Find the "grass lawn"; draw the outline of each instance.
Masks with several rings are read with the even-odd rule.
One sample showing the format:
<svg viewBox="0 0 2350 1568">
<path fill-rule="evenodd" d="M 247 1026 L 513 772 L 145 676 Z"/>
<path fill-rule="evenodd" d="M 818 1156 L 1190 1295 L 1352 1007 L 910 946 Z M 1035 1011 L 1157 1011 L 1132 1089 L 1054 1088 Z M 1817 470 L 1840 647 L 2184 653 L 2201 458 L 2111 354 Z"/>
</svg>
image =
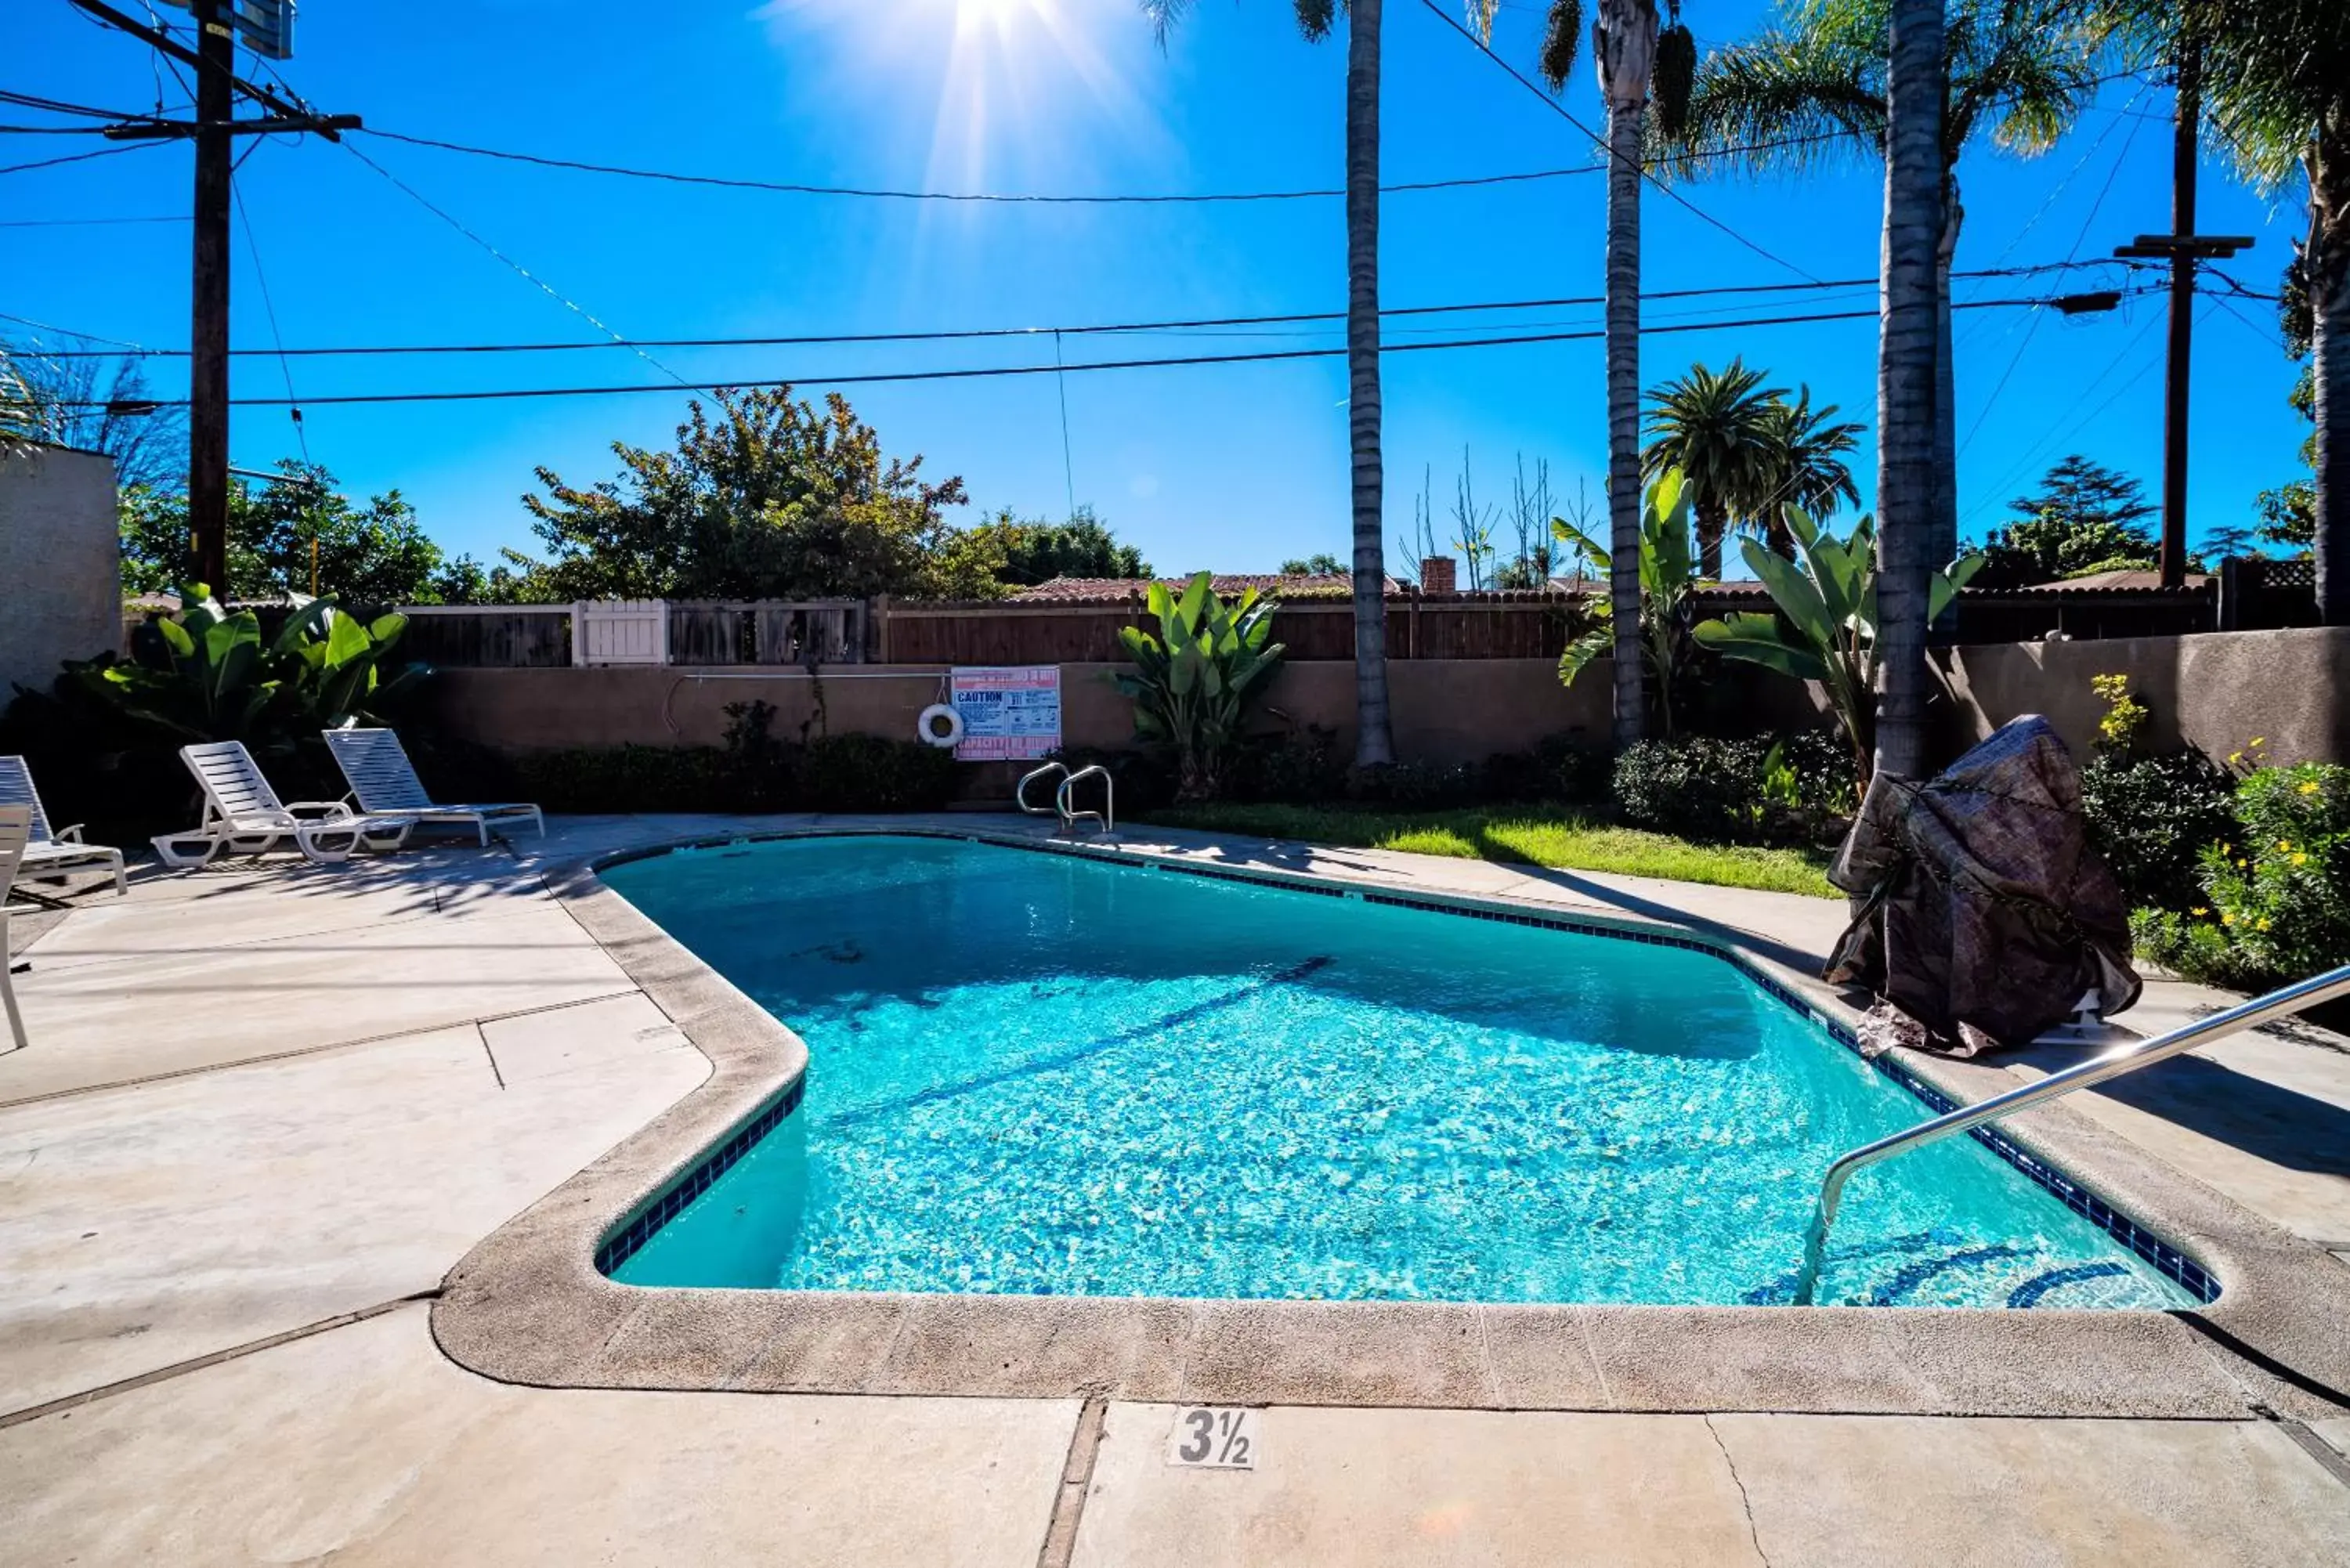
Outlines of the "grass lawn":
<svg viewBox="0 0 2350 1568">
<path fill-rule="evenodd" d="M 1533 805 L 1419 811 L 1368 807 L 1269 805 L 1214 805 L 1170 808 L 1139 815 L 1139 820 L 1172 826 L 1316 843 L 1649 877 L 1739 888 L 1839 898 L 1822 874 L 1830 856 L 1822 850 L 1704 844 L 1598 822 L 1566 808 Z"/>
</svg>

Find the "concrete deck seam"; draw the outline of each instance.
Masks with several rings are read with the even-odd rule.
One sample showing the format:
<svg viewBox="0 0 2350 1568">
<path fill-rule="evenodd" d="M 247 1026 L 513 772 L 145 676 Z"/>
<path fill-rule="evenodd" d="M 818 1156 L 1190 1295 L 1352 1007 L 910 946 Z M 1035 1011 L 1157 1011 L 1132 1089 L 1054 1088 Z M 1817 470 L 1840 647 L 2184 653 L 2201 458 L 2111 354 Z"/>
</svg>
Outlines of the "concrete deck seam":
<svg viewBox="0 0 2350 1568">
<path fill-rule="evenodd" d="M 2251 1410 L 2262 1420 L 2277 1427 L 2339 1484 L 2350 1490 L 2350 1460 L 2305 1423 L 2283 1415 L 2264 1405 L 2255 1404 Z"/>
<path fill-rule="evenodd" d="M 1067 1568 L 1072 1559 L 1087 1492 L 1105 1431 L 1107 1397 L 1097 1392 L 1087 1397 L 1076 1420 L 1038 1562 L 1038 1568 Z"/>
<path fill-rule="evenodd" d="M 495 1057 L 494 1049 L 480 1021 L 476 1021 L 473 1026 L 493 1072 L 498 1089 L 504 1091 L 507 1087 Z"/>
<path fill-rule="evenodd" d="M 448 1022 L 347 1041 L 288 1050 L 99 1084 L 81 1085 L 0 1102 L 0 1111 L 73 1097 L 138 1087 L 219 1072 L 408 1040 L 471 1025 L 478 1029 L 486 1023 L 509 1021 L 623 999 L 640 992 L 633 987 L 583 998 Z"/>
<path fill-rule="evenodd" d="M 264 1338 L 208 1354 L 26 1408 L 0 1414 L 0 1430 L 165 1382 L 272 1348 L 364 1322 L 399 1309 L 436 1300 L 442 1292 L 437 1287 L 307 1324 Z"/>
<path fill-rule="evenodd" d="M 1576 1331 L 1599 1386 L 1602 1397 L 1608 1408 L 1617 1409 L 1617 1403 L 1607 1377 L 1604 1363 L 1598 1354 L 1591 1334 L 1588 1315 L 1578 1310 L 1575 1314 Z"/>
<path fill-rule="evenodd" d="M 1700 1417 L 1723 1459 L 1731 1478 L 1740 1494 L 1742 1511 L 1749 1528 L 1750 1539 L 1757 1559 L 1766 1568 L 1770 1568 L 1770 1560 L 1761 1545 L 1758 1528 L 1752 1511 L 1751 1498 L 1725 1441 L 1714 1423 L 1711 1412 Z"/>
<path fill-rule="evenodd" d="M 441 914 L 438 888 L 434 889 L 435 908 L 355 925 L 341 925 L 217 943 L 193 951 L 211 952 L 242 951 L 252 948 L 375 929 L 432 919 Z M 125 951 L 73 963 L 51 972 L 100 969 L 126 963 L 151 961 L 160 957 L 191 956 L 188 950 L 161 950 L 148 951 Z M 38 944 L 56 930 L 64 929 L 66 922 L 61 921 L 27 944 L 21 956 L 29 962 L 48 956 L 38 950 Z M 78 912 L 84 909 L 106 909 L 113 906 L 77 906 L 66 913 Z"/>
</svg>

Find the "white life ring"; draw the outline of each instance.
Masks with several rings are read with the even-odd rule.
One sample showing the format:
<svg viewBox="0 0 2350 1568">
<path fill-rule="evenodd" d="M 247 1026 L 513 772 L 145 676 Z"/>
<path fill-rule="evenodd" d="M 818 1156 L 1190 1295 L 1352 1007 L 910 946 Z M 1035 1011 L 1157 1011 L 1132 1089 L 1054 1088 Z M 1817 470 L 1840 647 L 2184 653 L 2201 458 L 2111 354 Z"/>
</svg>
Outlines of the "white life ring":
<svg viewBox="0 0 2350 1568">
<path fill-rule="evenodd" d="M 951 707 L 943 703 L 935 703 L 923 710 L 918 718 L 918 735 L 920 740 L 932 746 L 943 749 L 951 748 L 958 744 L 964 733 L 964 725 L 960 714 Z M 943 729 L 936 727 L 938 721 L 943 721 Z"/>
</svg>

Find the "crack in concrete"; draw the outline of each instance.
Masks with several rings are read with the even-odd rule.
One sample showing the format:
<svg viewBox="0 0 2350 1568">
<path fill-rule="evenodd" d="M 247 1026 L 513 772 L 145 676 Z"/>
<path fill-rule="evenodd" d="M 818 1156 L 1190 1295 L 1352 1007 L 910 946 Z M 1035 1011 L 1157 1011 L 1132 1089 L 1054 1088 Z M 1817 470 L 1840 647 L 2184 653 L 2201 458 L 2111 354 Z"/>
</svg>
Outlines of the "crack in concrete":
<svg viewBox="0 0 2350 1568">
<path fill-rule="evenodd" d="M 479 1030 L 482 1024 L 567 1010 L 642 994 L 633 987 L 572 1000 L 415 1027 L 386 1033 L 199 1065 L 141 1076 L 63 1089 L 0 1102 L 0 1111 L 71 1097 L 136 1087 L 239 1068 L 409 1040 L 472 1025 Z"/>
<path fill-rule="evenodd" d="M 266 1337 L 205 1355 L 31 1407 L 0 1414 L 0 1429 L 78 1408 L 95 1402 L 168 1381 L 275 1347 L 372 1319 L 402 1307 L 438 1299 L 442 1292 L 436 1287 L 304 1325 Z"/>
<path fill-rule="evenodd" d="M 1750 1540 L 1759 1562 L 1766 1568 L 1770 1568 L 1770 1560 L 1761 1545 L 1758 1528 L 1753 1513 L 1750 1496 L 1724 1439 L 1714 1424 L 1711 1412 L 1700 1416 L 1723 1459 L 1731 1477 L 1740 1494 L 1742 1511 L 1750 1531 Z"/>
</svg>

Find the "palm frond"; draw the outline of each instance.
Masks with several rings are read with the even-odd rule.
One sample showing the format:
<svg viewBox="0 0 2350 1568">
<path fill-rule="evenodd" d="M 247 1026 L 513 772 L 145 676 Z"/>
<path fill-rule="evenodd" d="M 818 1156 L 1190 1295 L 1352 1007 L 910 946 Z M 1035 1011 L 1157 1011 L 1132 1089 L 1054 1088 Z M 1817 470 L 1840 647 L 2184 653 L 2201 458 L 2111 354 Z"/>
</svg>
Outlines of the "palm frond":
<svg viewBox="0 0 2350 1568">
<path fill-rule="evenodd" d="M 1140 0 L 1141 10 L 1152 27 L 1156 38 L 1163 50 L 1172 30 L 1191 8 L 1191 0 Z"/>
<path fill-rule="evenodd" d="M 1295 0 L 1295 16 L 1301 32 L 1308 41 L 1319 41 L 1330 35 L 1336 20 L 1336 0 Z"/>
</svg>

